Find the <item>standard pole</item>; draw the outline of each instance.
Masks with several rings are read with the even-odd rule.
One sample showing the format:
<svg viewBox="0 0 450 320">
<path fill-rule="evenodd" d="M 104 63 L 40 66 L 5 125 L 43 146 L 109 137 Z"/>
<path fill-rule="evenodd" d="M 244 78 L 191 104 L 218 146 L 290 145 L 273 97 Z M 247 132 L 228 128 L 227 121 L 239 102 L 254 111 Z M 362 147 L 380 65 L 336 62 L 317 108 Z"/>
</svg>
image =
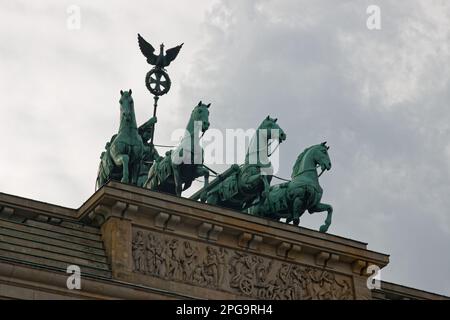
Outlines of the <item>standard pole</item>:
<svg viewBox="0 0 450 320">
<path fill-rule="evenodd" d="M 159 96 L 156 96 L 155 94 L 154 99 L 154 104 L 153 117 L 156 117 L 157 105 L 157 101 L 158 103 Z M 150 140 L 150 144 L 153 145 L 154 134 L 155 130 L 156 123 L 155 123 L 152 128 L 151 136 Z"/>
</svg>

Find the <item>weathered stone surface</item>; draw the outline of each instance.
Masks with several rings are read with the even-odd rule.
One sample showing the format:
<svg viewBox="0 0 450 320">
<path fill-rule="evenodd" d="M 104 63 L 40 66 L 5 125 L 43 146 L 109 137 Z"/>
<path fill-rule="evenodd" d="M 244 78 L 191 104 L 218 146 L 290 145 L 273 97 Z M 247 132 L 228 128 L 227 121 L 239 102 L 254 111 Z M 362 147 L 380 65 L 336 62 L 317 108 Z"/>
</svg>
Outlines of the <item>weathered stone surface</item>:
<svg viewBox="0 0 450 320">
<path fill-rule="evenodd" d="M 351 277 L 338 274 L 325 270 L 285 262 L 275 259 L 270 259 L 240 250 L 232 250 L 225 248 L 165 235 L 159 233 L 136 229 L 133 233 L 133 271 L 150 276 L 212 289 L 231 292 L 240 295 L 244 298 L 275 299 L 354 299 Z"/>
<path fill-rule="evenodd" d="M 113 277 L 119 279 L 127 276 L 125 275 L 131 271 L 131 222 L 126 219 L 122 219 L 115 217 L 111 217 L 102 225 L 102 236 L 109 261 L 112 267 Z"/>
<path fill-rule="evenodd" d="M 100 235 L 89 232 L 84 232 L 78 229 L 72 227 L 76 224 L 68 222 L 64 225 L 71 225 L 72 229 L 61 225 L 61 218 L 55 219 L 42 219 L 43 215 L 41 214 L 36 216 L 39 220 L 34 220 L 17 215 L 20 219 L 14 218 L 11 216 L 7 219 L 0 219 L 0 261 L 7 261 L 11 263 L 23 263 L 31 267 L 58 270 L 65 273 L 69 265 L 77 265 L 80 267 L 82 274 L 110 278 L 111 274 L 110 268 L 103 247 L 103 243 Z"/>
<path fill-rule="evenodd" d="M 404 299 L 448 299 L 442 296 L 383 282 L 380 290 L 368 290 L 366 266 L 376 265 L 382 268 L 389 262 L 388 256 L 368 250 L 365 243 L 242 214 L 238 212 L 111 181 L 99 190 L 78 209 L 74 210 L 8 195 L 0 194 L 0 207 L 3 213 L 0 217 L 0 297 L 34 299 L 54 298 L 87 299 L 191 299 Z M 82 290 L 68 290 L 66 267 L 72 264 L 79 264 L 82 271 Z"/>
</svg>

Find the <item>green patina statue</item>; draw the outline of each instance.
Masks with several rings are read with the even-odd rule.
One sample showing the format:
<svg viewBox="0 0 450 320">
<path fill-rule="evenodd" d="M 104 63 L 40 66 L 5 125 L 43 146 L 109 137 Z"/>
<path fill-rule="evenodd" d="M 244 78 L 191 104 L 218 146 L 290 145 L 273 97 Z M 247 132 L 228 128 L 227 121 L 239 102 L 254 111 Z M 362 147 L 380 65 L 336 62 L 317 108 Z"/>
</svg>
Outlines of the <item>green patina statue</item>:
<svg viewBox="0 0 450 320">
<path fill-rule="evenodd" d="M 154 162 L 149 171 L 147 180 L 144 184 L 144 187 L 154 190 L 161 191 L 181 196 L 182 191 L 190 187 L 193 181 L 198 177 L 203 176 L 205 180 L 205 188 L 208 184 L 209 174 L 209 170 L 203 165 L 204 155 L 203 149 L 200 145 L 200 134 L 204 134 L 209 127 L 209 110 L 210 104 L 204 104 L 200 101 L 198 105 L 194 107 L 187 125 L 184 137 L 183 137 L 179 146 L 173 150 L 167 152 L 165 157 Z"/>
<path fill-rule="evenodd" d="M 131 96 L 132 90 L 127 91 L 121 91 L 120 106 L 120 125 L 118 133 L 114 135 L 106 145 L 105 150 L 101 155 L 101 159 L 98 172 L 96 187 L 99 188 L 110 179 L 142 186 L 148 173 L 149 164 L 160 157 L 152 145 L 148 143 L 153 126 L 156 122 L 156 118 L 152 118 L 138 129 L 134 109 L 134 103 Z"/>
<path fill-rule="evenodd" d="M 322 171 L 331 169 L 331 162 L 328 153 L 329 147 L 324 143 L 312 146 L 304 150 L 298 157 L 293 168 L 292 181 L 270 187 L 267 196 L 254 206 L 250 208 L 249 213 L 256 216 L 266 217 L 276 219 L 286 218 L 287 223 L 292 222 L 298 226 L 301 215 L 307 210 L 311 213 L 327 211 L 327 216 L 325 222 L 320 228 L 320 232 L 326 232 L 331 224 L 332 214 L 333 210 L 331 206 L 320 202 L 323 192 L 319 182 L 320 175 L 317 174 L 317 166 L 321 167 Z"/>
<path fill-rule="evenodd" d="M 272 167 L 269 158 L 269 141 L 276 138 L 280 144 L 286 139 L 286 135 L 277 123 L 277 119 L 273 119 L 267 116 L 257 129 L 248 147 L 245 160 L 245 164 L 236 168 L 236 166 L 232 167 L 233 172 L 221 182 L 216 183 L 212 182 L 209 190 L 205 189 L 206 195 L 207 203 L 221 206 L 241 211 L 246 209 L 262 194 L 263 196 L 268 193 L 272 176 Z M 272 137 L 273 133 L 277 135 Z"/>
<path fill-rule="evenodd" d="M 320 202 L 323 191 L 319 183 L 319 177 L 326 170 L 331 170 L 331 164 L 326 143 L 312 146 L 304 150 L 298 157 L 293 168 L 292 180 L 278 185 L 270 186 L 273 175 L 273 169 L 269 157 L 269 146 L 274 141 L 278 141 L 277 147 L 286 139 L 286 135 L 277 123 L 277 119 L 267 116 L 257 129 L 248 147 L 244 164 L 240 165 L 234 164 L 209 184 L 210 169 L 204 163 L 204 152 L 199 141 L 209 127 L 209 104 L 199 103 L 192 111 L 184 136 L 178 146 L 161 157 L 154 147 L 153 139 L 155 129 L 158 98 L 170 91 L 171 81 L 165 69 L 177 56 L 183 44 L 170 49 L 164 53 L 164 46 L 160 45 L 160 53 L 156 55 L 154 47 L 138 35 L 139 47 L 150 65 L 155 66 L 146 74 L 146 87 L 154 96 L 154 105 L 153 117 L 139 127 L 137 127 L 131 88 L 129 91 L 121 91 L 120 106 L 120 125 L 119 130 L 106 145 L 101 157 L 96 184 L 97 189 L 110 179 L 180 196 L 184 190 L 188 189 L 196 178 L 204 176 L 204 187 L 189 198 L 211 204 L 225 207 L 256 216 L 274 219 L 286 219 L 286 223 L 292 223 L 299 226 L 300 218 L 307 209 L 309 213 L 328 211 L 325 222 L 320 228 L 320 232 L 326 232 L 331 224 L 333 210 L 331 206 Z M 321 166 L 322 172 L 318 175 L 316 166 Z"/>
<path fill-rule="evenodd" d="M 152 165 L 154 161 L 159 161 L 162 157 L 158 153 L 153 144 L 151 140 L 154 132 L 154 127 L 157 121 L 157 117 L 152 117 L 146 122 L 138 128 L 138 133 L 142 138 L 144 146 L 143 153 L 138 181 L 137 185 L 142 187 L 147 179 L 149 170 Z"/>
<path fill-rule="evenodd" d="M 139 47 L 142 53 L 147 59 L 147 63 L 155 67 L 147 73 L 145 82 L 148 90 L 157 97 L 166 94 L 170 89 L 171 85 L 171 81 L 169 76 L 165 69 L 176 58 L 182 47 L 183 43 L 181 45 L 168 49 L 164 55 L 164 44 L 160 44 L 160 50 L 159 54 L 155 54 L 155 48 L 149 43 L 138 33 L 138 41 Z"/>
</svg>

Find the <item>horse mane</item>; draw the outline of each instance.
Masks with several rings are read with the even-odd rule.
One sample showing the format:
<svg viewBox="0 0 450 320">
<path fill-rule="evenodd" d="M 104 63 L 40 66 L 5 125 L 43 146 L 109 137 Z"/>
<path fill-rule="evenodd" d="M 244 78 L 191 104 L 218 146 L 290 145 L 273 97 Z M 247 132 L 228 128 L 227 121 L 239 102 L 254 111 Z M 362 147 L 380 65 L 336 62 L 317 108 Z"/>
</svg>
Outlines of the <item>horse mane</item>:
<svg viewBox="0 0 450 320">
<path fill-rule="evenodd" d="M 306 154 L 313 146 L 306 148 L 297 158 L 297 159 L 293 167 L 292 174 L 291 173 L 291 178 L 293 179 L 295 175 L 298 170 L 301 163 L 301 162 Z"/>
</svg>

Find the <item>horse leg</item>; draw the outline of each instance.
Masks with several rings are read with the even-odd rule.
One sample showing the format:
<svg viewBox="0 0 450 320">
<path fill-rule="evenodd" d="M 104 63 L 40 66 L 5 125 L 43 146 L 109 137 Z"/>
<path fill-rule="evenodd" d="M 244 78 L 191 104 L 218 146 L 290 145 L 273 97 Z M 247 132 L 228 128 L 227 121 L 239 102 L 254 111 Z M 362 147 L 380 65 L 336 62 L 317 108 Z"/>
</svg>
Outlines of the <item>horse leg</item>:
<svg viewBox="0 0 450 320">
<path fill-rule="evenodd" d="M 197 170 L 198 176 L 203 176 L 204 178 L 204 187 L 203 187 L 205 191 L 202 193 L 201 198 L 201 202 L 206 202 L 207 194 L 206 189 L 207 191 L 207 187 L 209 184 L 209 176 L 210 174 L 208 169 L 204 167 L 197 167 Z"/>
<path fill-rule="evenodd" d="M 296 197 L 294 200 L 293 206 L 292 219 L 288 218 L 287 221 L 289 223 L 291 219 L 293 222 L 293 224 L 298 226 L 300 222 L 300 217 L 303 215 L 304 211 L 303 206 L 303 202 L 301 198 L 300 197 Z"/>
<path fill-rule="evenodd" d="M 177 165 L 172 165 L 173 174 L 175 187 L 175 194 L 180 197 L 181 197 L 182 189 L 182 184 L 180 172 L 180 167 Z"/>
<path fill-rule="evenodd" d="M 333 209 L 331 205 L 323 203 L 319 203 L 313 207 L 308 209 L 308 212 L 311 214 L 316 212 L 320 212 L 327 211 L 327 216 L 324 223 L 320 228 L 319 231 L 325 233 L 328 229 L 331 224 L 332 220 L 332 215 Z"/>
<path fill-rule="evenodd" d="M 132 172 L 131 173 L 131 182 L 136 185 L 140 187 L 142 186 L 142 181 L 140 184 L 140 173 L 142 165 L 143 151 L 143 146 L 134 146 L 130 155 L 130 160 Z"/>
<path fill-rule="evenodd" d="M 119 154 L 121 155 L 117 155 L 114 160 L 115 164 L 119 166 L 122 166 L 123 170 L 122 173 L 122 177 L 121 182 L 124 183 L 129 183 L 129 156 L 125 154 Z"/>
<path fill-rule="evenodd" d="M 141 185 L 143 184 L 139 185 L 139 180 L 141 165 L 140 161 L 136 160 L 133 165 L 132 179 L 132 183 L 138 185 L 139 187 L 143 186 Z"/>
<path fill-rule="evenodd" d="M 209 170 L 205 169 L 204 176 L 203 174 L 204 178 L 204 188 L 206 188 L 209 184 L 209 177 L 210 175 Z"/>
<path fill-rule="evenodd" d="M 266 198 L 269 193 L 270 184 L 268 180 L 267 175 L 263 175 L 262 178 L 264 185 L 264 191 L 262 193 L 262 197 L 265 198 Z"/>
<path fill-rule="evenodd" d="M 129 177 L 130 183 L 135 184 L 136 184 L 136 168 L 137 170 L 136 162 L 132 162 L 130 157 L 130 168 Z"/>
</svg>

